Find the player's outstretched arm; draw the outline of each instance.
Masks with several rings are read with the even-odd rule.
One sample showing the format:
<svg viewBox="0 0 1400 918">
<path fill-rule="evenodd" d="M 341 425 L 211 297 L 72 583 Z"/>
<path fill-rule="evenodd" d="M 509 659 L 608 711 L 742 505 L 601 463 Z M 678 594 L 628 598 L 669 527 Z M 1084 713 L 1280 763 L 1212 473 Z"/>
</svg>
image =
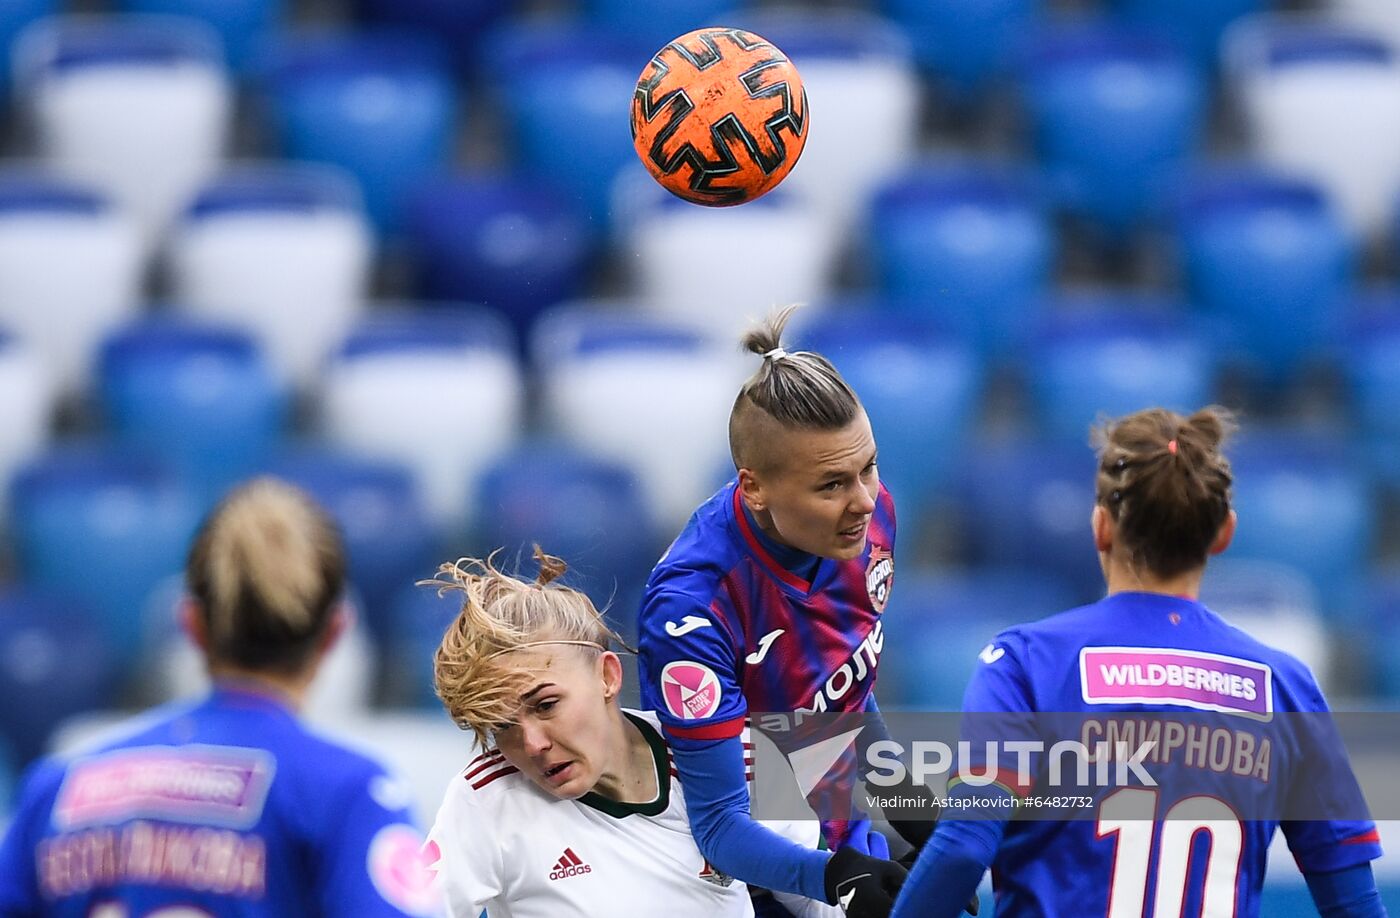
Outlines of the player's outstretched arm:
<svg viewBox="0 0 1400 918">
<path fill-rule="evenodd" d="M 752 885 L 825 901 L 824 876 L 830 853 L 799 845 L 751 818 L 742 740 L 738 736 L 715 740 L 685 740 L 671 737 L 674 759 L 686 800 L 690 824 L 700 851 L 714 868 Z"/>
<path fill-rule="evenodd" d="M 673 743 L 674 758 L 686 799 L 691 827 L 700 851 L 714 868 L 755 886 L 795 894 L 830 904 L 840 904 L 849 918 L 883 918 L 888 915 L 906 872 L 902 866 L 848 847 L 834 855 L 796 844 L 751 817 L 748 790 L 744 774 L 742 741 L 735 737 L 716 741 Z"/>
</svg>

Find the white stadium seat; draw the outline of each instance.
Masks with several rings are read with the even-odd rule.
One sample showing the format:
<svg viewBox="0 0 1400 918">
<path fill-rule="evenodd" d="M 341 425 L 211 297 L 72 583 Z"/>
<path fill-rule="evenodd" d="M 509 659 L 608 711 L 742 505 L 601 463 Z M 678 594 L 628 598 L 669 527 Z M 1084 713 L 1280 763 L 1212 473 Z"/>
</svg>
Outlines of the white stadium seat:
<svg viewBox="0 0 1400 918">
<path fill-rule="evenodd" d="M 56 385 L 69 394 L 85 385 L 98 343 L 111 329 L 133 317 L 140 308 L 142 271 L 139 236 L 133 222 L 92 189 L 25 167 L 13 167 L 0 171 L 0 326 L 25 341 L 44 362 Z"/>
<path fill-rule="evenodd" d="M 1266 14 L 1242 20 L 1228 31 L 1223 47 L 1224 70 L 1242 107 L 1254 147 L 1265 164 L 1312 179 L 1328 191 L 1356 234 L 1370 237 L 1385 228 L 1400 189 L 1400 48 L 1384 33 L 1353 23 L 1310 17 Z"/>
<path fill-rule="evenodd" d="M 796 193 L 818 205 L 827 219 L 843 227 L 864 205 L 875 187 L 909 164 L 917 148 L 921 84 L 908 39 L 895 24 L 871 15 L 848 11 L 794 9 L 755 13 L 746 25 L 781 48 L 799 69 L 812 113 L 806 145 L 799 162 L 785 182 Z"/>
<path fill-rule="evenodd" d="M 322 389 L 322 426 L 330 440 L 351 452 L 398 463 L 413 472 L 427 512 L 444 532 L 464 522 L 473 487 L 480 472 L 512 445 L 523 422 L 524 385 L 514 337 L 504 320 L 485 309 L 443 304 L 381 312 L 357 328 L 328 367 Z"/>
<path fill-rule="evenodd" d="M 233 171 L 206 186 L 173 231 L 168 255 L 176 306 L 206 318 L 233 324 L 254 333 L 284 379 L 301 386 L 310 382 L 362 312 L 372 258 L 373 240 L 353 181 L 331 167 L 270 165 Z"/>
<path fill-rule="evenodd" d="M 217 36 L 199 21 L 184 18 L 134 16 L 62 16 L 38 22 L 23 33 L 14 52 L 17 88 L 32 113 L 42 154 L 57 170 L 95 183 L 137 218 L 145 240 L 152 243 L 202 181 L 218 167 L 229 131 L 232 96 Z"/>
<path fill-rule="evenodd" d="M 9 483 L 16 470 L 39 453 L 49 437 L 54 391 L 49 374 L 36 352 L 17 339 L 0 332 L 0 417 L 0 429 L 5 432 L 0 438 L 0 520 L 4 517 L 8 501 Z"/>
<path fill-rule="evenodd" d="M 543 382 L 543 405 L 548 425 L 579 446 L 631 468 L 646 486 L 649 501 L 668 528 L 682 524 L 689 513 L 714 490 L 728 461 L 727 419 L 735 396 L 746 375 L 757 368 L 757 358 L 745 360 L 732 340 L 717 340 L 692 332 L 679 323 L 580 305 L 561 309 L 542 318 L 536 330 L 534 362 Z"/>
<path fill-rule="evenodd" d="M 703 208 L 682 201 L 657 188 L 641 194 L 649 204 L 627 203 L 633 211 L 625 222 L 623 253 L 634 277 L 636 296 L 649 312 L 735 342 L 748 325 L 768 314 L 775 306 L 821 299 L 829 292 L 835 265 L 839 235 L 815 205 L 779 190 L 739 208 Z"/>
</svg>

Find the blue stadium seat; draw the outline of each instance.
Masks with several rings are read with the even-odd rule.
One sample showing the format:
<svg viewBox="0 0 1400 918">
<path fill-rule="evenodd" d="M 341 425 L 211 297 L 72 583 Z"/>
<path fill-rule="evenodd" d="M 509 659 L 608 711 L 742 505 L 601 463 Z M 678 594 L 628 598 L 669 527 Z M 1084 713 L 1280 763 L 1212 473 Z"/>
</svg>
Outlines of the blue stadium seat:
<svg viewBox="0 0 1400 918">
<path fill-rule="evenodd" d="M 970 444 L 966 452 L 959 493 L 964 544 L 972 563 L 996 566 L 1019 567 L 1064 578 L 1080 596 L 1091 598 L 1102 593 L 1102 577 L 1090 530 L 1097 459 L 1087 443 L 1073 444 L 1040 438 L 1014 437 Z"/>
<path fill-rule="evenodd" d="M 552 185 L 601 225 L 605 225 L 611 205 L 612 183 L 620 170 L 635 160 L 629 125 L 631 99 L 641 70 L 655 50 L 636 37 L 599 28 L 553 22 L 509 24 L 496 32 L 483 52 L 482 66 L 488 86 L 505 115 L 511 146 L 510 158 L 540 183 Z"/>
<path fill-rule="evenodd" d="M 1045 0 L 980 0 L 970 3 L 965 0 L 883 0 L 882 7 L 889 16 L 901 25 L 911 40 L 921 67 L 941 78 L 957 100 L 968 101 L 991 79 L 1006 73 L 1019 44 L 1032 30 L 1034 23 L 1046 5 Z"/>
<path fill-rule="evenodd" d="M 204 319 L 242 328 L 254 334 L 279 375 L 286 380 L 306 385 L 341 341 L 363 306 L 372 260 L 372 234 L 353 178 L 332 166 L 304 164 L 260 164 L 227 172 L 203 187 L 171 234 L 167 262 L 177 308 Z"/>
<path fill-rule="evenodd" d="M 220 326 L 156 319 L 125 327 L 107 339 L 99 357 L 100 403 L 116 436 L 131 446 L 163 455 L 177 467 L 205 498 L 211 499 L 266 461 L 280 440 L 290 413 L 289 397 L 248 335 Z"/>
<path fill-rule="evenodd" d="M 119 659 L 99 624 L 65 589 L 49 591 L 11 588 L 0 591 L 0 696 L 6 700 L 0 708 L 0 745 L 8 746 L 22 764 L 44 753 L 51 733 L 69 716 L 113 706 L 120 690 Z M 83 560 L 73 582 L 95 575 Z"/>
<path fill-rule="evenodd" d="M 439 544 L 423 513 L 411 474 L 398 465 L 363 459 L 323 449 L 306 448 L 276 458 L 265 470 L 303 489 L 327 509 L 342 530 L 348 557 L 348 574 L 361 599 L 370 633 L 379 644 L 389 639 L 389 608 L 393 594 L 432 564 Z"/>
<path fill-rule="evenodd" d="M 131 660 L 141 644 L 147 600 L 163 580 L 182 573 L 189 544 L 199 522 L 201 505 L 171 470 L 153 460 L 123 454 L 95 443 L 59 448 L 36 459 L 16 475 L 11 486 L 12 532 L 21 579 L 39 588 L 72 596 L 93 611 L 106 641 L 121 660 Z"/>
<path fill-rule="evenodd" d="M 1117 0 L 1117 6 L 1128 21 L 1158 29 L 1170 35 L 1183 47 L 1189 50 L 1203 68 L 1213 68 L 1217 62 L 1220 40 L 1227 27 L 1241 17 L 1274 5 L 1274 0 Z"/>
<path fill-rule="evenodd" d="M 404 226 L 419 269 L 419 293 L 430 299 L 476 302 L 501 310 L 511 318 L 523 340 L 534 318 L 543 308 L 578 296 L 588 276 L 589 260 L 597 240 L 584 211 L 550 186 L 519 175 L 473 174 L 430 182 L 420 188 L 409 208 Z"/>
<path fill-rule="evenodd" d="M 433 666 L 434 654 L 447 628 L 455 619 L 461 608 L 464 594 L 454 591 L 440 597 L 435 590 L 427 587 L 411 585 L 403 588 L 394 596 L 390 609 L 392 620 L 391 634 L 383 651 L 386 672 L 385 681 L 389 698 L 395 703 L 434 710 L 441 709 L 433 685 Z M 430 567 L 423 570 L 419 579 L 427 579 L 434 574 Z"/>
<path fill-rule="evenodd" d="M 1056 248 L 1053 228 L 1030 176 L 1012 169 L 968 164 L 929 164 L 899 175 L 881 188 L 872 201 L 867 231 L 871 261 L 880 287 L 898 307 L 930 313 L 972 341 L 984 352 L 1004 357 L 1025 334 L 1048 286 Z"/>
<path fill-rule="evenodd" d="M 1342 299 L 1350 292 L 1357 248 L 1321 190 L 1306 182 L 1255 169 L 1229 169 L 1203 174 L 1190 181 L 1178 207 L 1177 232 L 1183 264 L 1194 302 L 1218 323 L 1231 352 L 1244 358 L 1250 369 L 1268 379 L 1284 377 L 1335 338 Z"/>
<path fill-rule="evenodd" d="M 452 52 L 461 63 L 458 69 L 465 69 L 473 59 L 472 50 L 491 24 L 515 5 L 501 0 L 356 0 L 355 7 L 360 16 L 368 21 L 388 26 L 408 28 L 439 41 L 445 50 Z"/>
<path fill-rule="evenodd" d="M 1105 22 L 1084 22 L 1052 29 L 1035 40 L 1024 69 L 1022 92 L 1034 129 L 1037 146 L 1063 208 L 1089 220 L 1111 238 L 1132 228 L 1159 206 L 1167 185 L 1194 153 L 1202 133 L 1205 102 L 1205 82 L 1182 51 L 1148 31 Z"/>
<path fill-rule="evenodd" d="M 744 4 L 744 0 L 652 0 L 646 3 L 639 3 L 634 0 L 583 0 L 583 11 L 588 21 L 614 32 L 636 36 L 653 53 L 673 39 L 693 30 L 706 26 L 729 25 L 725 15 Z"/>
<path fill-rule="evenodd" d="M 10 62 L 11 58 L 11 49 L 20 33 L 29 25 L 35 21 L 58 12 L 61 4 L 56 0 L 10 0 L 0 6 L 0 61 Z M 0 67 L 0 92 L 8 92 L 11 76 L 11 67 Z"/>
<path fill-rule="evenodd" d="M 140 236 L 136 226 L 123 211 L 91 187 L 38 170 L 23 168 L 0 168 L 0 326 L 24 340 L 44 362 L 55 384 L 66 394 L 85 389 L 94 352 L 103 335 L 113 327 L 135 316 L 140 307 L 143 265 Z M 73 264 L 82 264 L 83 271 L 70 270 Z"/>
<path fill-rule="evenodd" d="M 1011 625 L 1036 620 L 1073 607 L 1079 601 L 1074 591 L 1056 577 L 1015 568 L 979 567 L 951 572 L 912 572 L 898 575 L 884 619 L 886 643 L 880 660 L 880 706 L 885 710 L 896 708 L 924 711 L 960 710 L 964 691 L 977 663 L 978 655 L 998 632 Z"/>
<path fill-rule="evenodd" d="M 193 17 L 202 20 L 214 29 L 220 37 L 226 58 L 231 68 L 237 72 L 246 72 L 264 43 L 274 32 L 287 12 L 288 0 L 119 0 L 118 6 L 123 12 Z"/>
<path fill-rule="evenodd" d="M 13 54 L 17 92 L 31 110 L 40 152 L 47 164 L 59 171 L 94 184 L 138 221 L 144 243 L 152 245 L 199 185 L 219 164 L 230 132 L 234 99 L 217 34 L 205 23 L 186 17 L 152 17 L 133 15 L 55 17 L 38 22 L 21 35 Z"/>
<path fill-rule="evenodd" d="M 559 445 L 530 444 L 500 459 L 478 480 L 473 543 L 481 553 L 503 548 L 497 563 L 509 571 L 518 563 L 528 566 L 533 543 L 566 561 L 570 567 L 569 583 L 585 591 L 600 609 L 611 601 L 611 623 L 630 639 L 635 633 L 636 611 L 645 580 L 661 549 L 653 516 L 640 481 L 625 468 Z"/>
<path fill-rule="evenodd" d="M 703 337 L 676 322 L 585 307 L 562 309 L 540 320 L 533 354 L 540 381 L 542 409 L 550 430 L 581 448 L 625 466 L 639 477 L 659 523 L 679 529 L 692 510 L 714 491 L 714 470 L 728 455 L 727 424 L 734 397 L 753 366 L 731 344 Z"/>
<path fill-rule="evenodd" d="M 1157 405 L 1188 413 L 1212 400 L 1215 354 L 1205 338 L 1190 327 L 1183 304 L 1148 296 L 1123 293 L 1063 296 L 1049 309 L 1028 361 L 1029 382 L 1041 430 L 1053 438 L 1073 445 L 1088 442 L 1090 428 L 1101 416 L 1116 417 Z"/>
<path fill-rule="evenodd" d="M 496 312 L 461 304 L 436 304 L 435 308 L 383 308 L 352 331 L 322 378 L 322 428 L 332 442 L 352 453 L 398 464 L 412 473 L 428 519 L 440 532 L 459 531 L 467 513 L 472 484 L 483 469 L 514 442 L 523 423 L 525 384 L 512 331 Z"/>
<path fill-rule="evenodd" d="M 1268 560 L 1285 564 L 1303 573 L 1319 593 L 1324 614 L 1342 621 L 1355 612 L 1360 588 L 1379 527 L 1378 509 L 1373 490 L 1351 442 L 1337 431 L 1311 433 L 1257 429 L 1227 448 L 1234 470 L 1233 502 L 1239 518 L 1230 558 Z"/>
<path fill-rule="evenodd" d="M 914 521 L 930 498 L 948 485 L 977 415 L 984 376 L 983 366 L 974 349 L 933 321 L 871 309 L 830 309 L 805 322 L 794 341 L 828 356 L 858 394 L 870 418 L 880 453 L 880 476 Z"/>
<path fill-rule="evenodd" d="M 369 32 L 351 35 L 288 37 L 273 53 L 268 76 L 272 125 L 285 153 L 293 158 L 334 163 L 359 178 L 371 218 L 383 230 L 397 230 L 405 201 L 417 182 L 449 165 L 455 142 L 457 100 L 452 80 L 436 46 L 423 37 L 397 32 Z"/>
<path fill-rule="evenodd" d="M 1389 487 L 1400 488 L 1400 289 L 1366 296 L 1357 309 L 1358 319 L 1348 331 L 1343 365 L 1349 385 L 1352 413 L 1365 443 L 1364 451 L 1372 473 Z"/>
<path fill-rule="evenodd" d="M 1392 703 L 1400 702 L 1400 577 L 1390 574 L 1374 577 L 1368 587 L 1366 598 L 1366 615 L 1362 625 L 1362 632 L 1367 638 L 1363 648 L 1374 676 L 1374 689 Z"/>
</svg>

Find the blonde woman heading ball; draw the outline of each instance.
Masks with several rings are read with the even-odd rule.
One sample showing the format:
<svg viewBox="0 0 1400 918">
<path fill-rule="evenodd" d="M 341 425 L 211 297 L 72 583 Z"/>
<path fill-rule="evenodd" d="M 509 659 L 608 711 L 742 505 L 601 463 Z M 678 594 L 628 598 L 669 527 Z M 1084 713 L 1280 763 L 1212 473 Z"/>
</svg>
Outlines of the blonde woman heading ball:
<svg viewBox="0 0 1400 918">
<path fill-rule="evenodd" d="M 685 798 L 654 715 L 622 709 L 618 701 L 623 682 L 622 663 L 610 647 L 616 639 L 585 594 L 557 583 L 564 563 L 539 552 L 540 577 L 532 583 L 501 573 L 488 561 L 466 560 L 442 566 L 436 586 L 462 593 L 462 610 L 445 635 L 435 659 L 436 690 L 454 721 L 474 734 L 483 750 L 450 784 L 426 845 L 452 917 L 476 918 L 485 907 L 493 918 L 666 914 L 667 918 L 737 918 L 754 914 L 745 885 L 713 870 L 701 855 L 689 830 Z M 837 908 L 798 897 L 784 897 L 784 904 L 799 916 L 837 916 Z M 811 822 L 774 826 L 797 842 L 816 845 L 819 825 Z"/>
</svg>

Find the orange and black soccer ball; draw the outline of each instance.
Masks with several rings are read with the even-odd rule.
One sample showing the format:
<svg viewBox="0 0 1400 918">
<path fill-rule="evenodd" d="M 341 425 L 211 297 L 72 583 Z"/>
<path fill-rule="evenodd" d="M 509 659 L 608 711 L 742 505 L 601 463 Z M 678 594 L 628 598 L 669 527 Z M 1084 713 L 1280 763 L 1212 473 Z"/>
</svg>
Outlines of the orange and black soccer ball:
<svg viewBox="0 0 1400 918">
<path fill-rule="evenodd" d="M 790 60 L 776 47 L 753 33 L 734 28 L 704 28 L 685 34 L 663 47 L 644 68 L 636 88 L 631 110 L 631 130 L 635 148 L 651 175 L 666 189 L 688 201 L 706 206 L 731 206 L 754 200 L 778 185 L 794 167 L 805 145 L 808 125 L 808 104 L 800 76 Z"/>
</svg>

